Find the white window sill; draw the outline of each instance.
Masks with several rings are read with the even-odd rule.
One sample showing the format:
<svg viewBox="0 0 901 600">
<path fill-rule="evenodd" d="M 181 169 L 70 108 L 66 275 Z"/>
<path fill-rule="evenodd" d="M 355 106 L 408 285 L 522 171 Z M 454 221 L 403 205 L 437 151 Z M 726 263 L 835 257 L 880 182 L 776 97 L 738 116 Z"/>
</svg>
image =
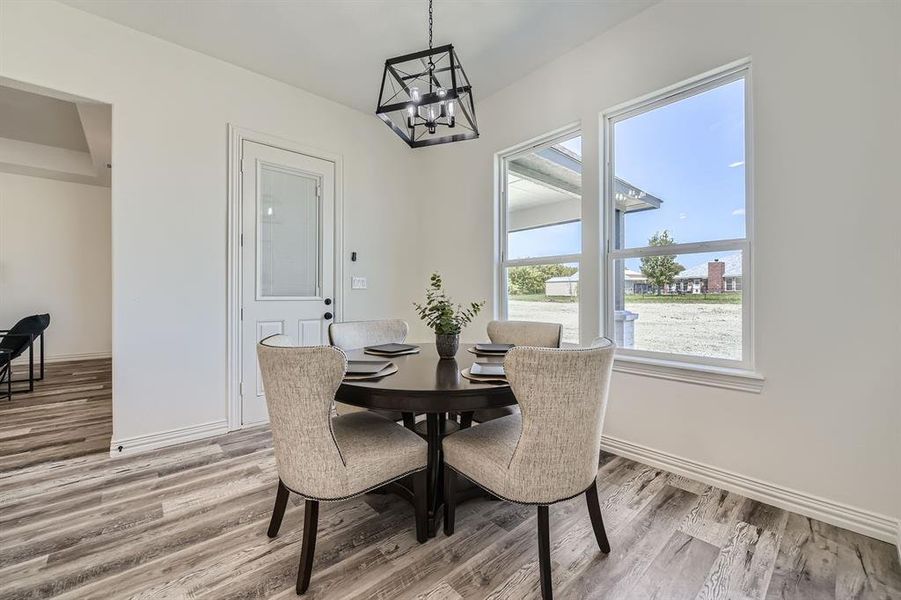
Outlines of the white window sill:
<svg viewBox="0 0 901 600">
<path fill-rule="evenodd" d="M 642 357 L 618 355 L 615 360 L 613 370 L 619 372 L 644 376 L 753 393 L 761 393 L 765 380 L 761 374 L 748 370 Z"/>
</svg>

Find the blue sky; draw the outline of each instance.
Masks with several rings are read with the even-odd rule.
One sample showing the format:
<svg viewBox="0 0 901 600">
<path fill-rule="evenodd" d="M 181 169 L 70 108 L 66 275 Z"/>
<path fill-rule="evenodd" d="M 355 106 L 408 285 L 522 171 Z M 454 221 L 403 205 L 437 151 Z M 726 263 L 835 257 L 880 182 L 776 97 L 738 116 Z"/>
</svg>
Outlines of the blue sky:
<svg viewBox="0 0 901 600">
<path fill-rule="evenodd" d="M 626 247 L 644 247 L 652 233 L 667 229 L 677 243 L 745 237 L 744 80 L 739 80 L 617 123 L 614 131 L 616 176 L 663 200 L 662 208 L 626 215 Z M 509 243 L 510 256 L 579 253 L 581 244 L 579 224 L 574 223 L 511 235 Z M 563 144 L 581 154 L 581 137 Z M 686 268 L 707 258 L 683 256 Z"/>
</svg>

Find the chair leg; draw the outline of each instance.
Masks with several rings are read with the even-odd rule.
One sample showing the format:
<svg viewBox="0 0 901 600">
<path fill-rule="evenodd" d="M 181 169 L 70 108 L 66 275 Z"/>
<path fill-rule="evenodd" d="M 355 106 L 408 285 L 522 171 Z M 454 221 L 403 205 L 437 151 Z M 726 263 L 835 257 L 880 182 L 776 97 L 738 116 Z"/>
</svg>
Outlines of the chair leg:
<svg viewBox="0 0 901 600">
<path fill-rule="evenodd" d="M 415 430 L 415 417 L 414 413 L 408 412 L 403 412 L 402 414 L 404 427 L 412 431 Z"/>
<path fill-rule="evenodd" d="M 414 501 L 416 532 L 417 541 L 424 544 L 428 539 L 428 472 L 426 468 L 412 475 L 413 481 Z"/>
<path fill-rule="evenodd" d="M 542 600 L 552 600 L 553 596 L 550 551 L 549 520 L 548 506 L 538 506 L 537 510 L 538 524 L 538 544 L 540 575 L 540 583 Z"/>
<path fill-rule="evenodd" d="M 41 344 L 40 349 L 40 377 L 37 379 L 41 381 L 44 379 L 45 371 L 45 339 L 43 331 L 40 335 L 40 340 Z"/>
<path fill-rule="evenodd" d="M 319 503 L 318 501 L 306 500 L 305 505 L 304 526 L 302 546 L 301 554 L 296 587 L 296 591 L 298 595 L 304 594 L 308 589 L 311 576 L 317 534 Z"/>
<path fill-rule="evenodd" d="M 0 386 L 9 387 L 6 383 L 5 373 L 6 373 L 6 365 L 0 365 Z M 11 400 L 11 394 L 8 390 L 6 396 L 8 400 Z"/>
<path fill-rule="evenodd" d="M 454 533 L 456 500 L 456 472 L 445 464 L 444 471 L 444 522 L 443 526 L 445 535 L 449 536 Z"/>
<path fill-rule="evenodd" d="M 29 347 L 29 373 L 28 380 L 29 384 L 28 391 L 33 393 L 34 389 L 35 378 L 34 373 L 34 340 L 33 338 Z"/>
<path fill-rule="evenodd" d="M 586 491 L 586 499 L 591 520 L 596 539 L 600 550 L 605 554 L 609 554 L 611 550 L 603 522 L 597 492 L 596 481 Z"/>
<path fill-rule="evenodd" d="M 473 411 L 466 412 L 460 413 L 460 429 L 466 429 L 471 427 L 473 419 Z"/>
<path fill-rule="evenodd" d="M 289 496 L 289 491 L 280 479 L 279 479 L 275 503 L 267 534 L 271 538 L 276 537 L 280 528 Z"/>
</svg>

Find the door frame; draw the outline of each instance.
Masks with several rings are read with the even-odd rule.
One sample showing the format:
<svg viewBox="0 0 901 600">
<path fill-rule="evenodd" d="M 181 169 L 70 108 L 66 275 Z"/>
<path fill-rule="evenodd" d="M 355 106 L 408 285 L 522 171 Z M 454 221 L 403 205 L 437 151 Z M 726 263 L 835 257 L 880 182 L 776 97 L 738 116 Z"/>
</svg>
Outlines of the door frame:
<svg viewBox="0 0 901 600">
<path fill-rule="evenodd" d="M 241 158 L 243 142 L 247 141 L 305 155 L 330 162 L 335 165 L 334 232 L 334 280 L 333 284 L 334 296 L 333 322 L 340 321 L 344 311 L 343 276 L 343 261 L 344 247 L 343 232 L 344 214 L 343 191 L 343 160 L 342 155 L 307 146 L 291 140 L 241 127 L 228 123 L 227 250 L 227 411 L 228 431 L 234 431 L 243 428 L 241 416 L 242 334 L 241 320 L 242 288 L 241 240 L 242 226 L 242 185 Z"/>
</svg>

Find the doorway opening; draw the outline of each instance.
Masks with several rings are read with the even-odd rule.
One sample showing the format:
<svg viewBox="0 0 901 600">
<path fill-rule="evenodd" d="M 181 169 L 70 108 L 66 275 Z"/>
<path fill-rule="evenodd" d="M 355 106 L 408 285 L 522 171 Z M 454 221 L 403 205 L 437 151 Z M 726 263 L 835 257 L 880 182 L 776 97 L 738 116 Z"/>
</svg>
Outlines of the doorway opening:
<svg viewBox="0 0 901 600">
<path fill-rule="evenodd" d="M 0 81 L 0 300 L 0 473 L 44 462 L 109 451 L 112 421 L 111 118 L 111 105 L 6 79 Z"/>
</svg>

